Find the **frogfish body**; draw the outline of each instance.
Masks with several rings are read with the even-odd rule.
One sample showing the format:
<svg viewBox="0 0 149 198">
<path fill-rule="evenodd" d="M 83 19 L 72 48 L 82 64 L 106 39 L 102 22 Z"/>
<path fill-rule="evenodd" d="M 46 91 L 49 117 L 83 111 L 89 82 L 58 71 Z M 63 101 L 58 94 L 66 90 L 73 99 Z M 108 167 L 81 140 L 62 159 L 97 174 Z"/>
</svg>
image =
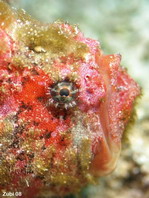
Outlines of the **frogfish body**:
<svg viewBox="0 0 149 198">
<path fill-rule="evenodd" d="M 22 192 L 22 197 L 26 198 L 35 197 L 48 197 L 54 195 L 64 195 L 77 192 L 86 184 L 94 182 L 96 178 L 107 174 L 114 170 L 121 148 L 121 139 L 132 114 L 135 100 L 140 94 L 140 86 L 128 75 L 126 70 L 120 66 L 121 57 L 119 54 L 109 55 L 104 55 L 101 49 L 98 41 L 84 37 L 84 36 L 76 26 L 72 26 L 67 23 L 58 21 L 51 24 L 43 24 L 33 19 L 22 10 L 16 11 L 0 0 L 0 188 L 1 192 Z"/>
</svg>

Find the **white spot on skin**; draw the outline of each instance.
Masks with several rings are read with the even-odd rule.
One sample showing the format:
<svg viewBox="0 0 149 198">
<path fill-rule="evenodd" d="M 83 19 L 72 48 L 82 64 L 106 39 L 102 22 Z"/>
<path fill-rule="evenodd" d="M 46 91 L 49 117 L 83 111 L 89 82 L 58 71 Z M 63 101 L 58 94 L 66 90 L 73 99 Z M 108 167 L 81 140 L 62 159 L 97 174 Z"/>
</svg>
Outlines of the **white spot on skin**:
<svg viewBox="0 0 149 198">
<path fill-rule="evenodd" d="M 29 183 L 25 178 L 25 180 L 27 187 L 29 187 Z"/>
<path fill-rule="evenodd" d="M 35 48 L 34 46 L 34 51 L 38 53 L 46 53 L 46 50 L 41 46 L 36 46 Z"/>
</svg>

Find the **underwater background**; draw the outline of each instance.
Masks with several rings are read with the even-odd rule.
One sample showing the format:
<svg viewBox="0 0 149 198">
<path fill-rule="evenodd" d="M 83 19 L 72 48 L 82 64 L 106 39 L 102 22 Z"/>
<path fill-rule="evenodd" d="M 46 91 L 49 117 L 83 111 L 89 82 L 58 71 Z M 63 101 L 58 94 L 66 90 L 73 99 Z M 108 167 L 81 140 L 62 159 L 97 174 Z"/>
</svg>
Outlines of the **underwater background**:
<svg viewBox="0 0 149 198">
<path fill-rule="evenodd" d="M 128 73 L 142 86 L 142 96 L 137 106 L 137 119 L 134 126 L 129 130 L 128 139 L 123 145 L 121 156 L 116 169 L 111 175 L 100 179 L 96 186 L 88 186 L 76 197 L 87 198 L 98 198 L 102 197 L 107 198 L 149 198 L 149 1 L 147 0 L 88 0 L 12 0 L 7 0 L 11 5 L 17 8 L 23 8 L 34 17 L 46 23 L 51 23 L 56 20 L 61 20 L 69 22 L 71 24 L 77 24 L 86 37 L 89 37 L 100 41 L 101 47 L 104 51 L 105 54 L 109 54 L 120 53 L 122 56 L 122 66 L 128 68 Z"/>
</svg>

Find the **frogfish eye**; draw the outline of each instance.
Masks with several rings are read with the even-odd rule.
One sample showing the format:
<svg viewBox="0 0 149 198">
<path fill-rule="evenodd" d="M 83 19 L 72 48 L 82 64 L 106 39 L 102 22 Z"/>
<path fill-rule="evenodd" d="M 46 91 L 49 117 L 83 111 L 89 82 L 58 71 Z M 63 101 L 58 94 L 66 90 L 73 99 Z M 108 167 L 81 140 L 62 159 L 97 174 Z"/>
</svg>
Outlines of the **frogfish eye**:
<svg viewBox="0 0 149 198">
<path fill-rule="evenodd" d="M 50 88 L 51 96 L 52 97 L 49 101 L 51 105 L 52 104 L 56 107 L 64 108 L 66 109 L 71 108 L 77 105 L 76 104 L 78 90 L 74 82 L 66 81 L 60 81 L 56 83 Z"/>
<path fill-rule="evenodd" d="M 65 97 L 69 96 L 70 92 L 71 91 L 67 88 L 62 88 L 59 93 L 61 97 L 62 96 L 67 96 Z"/>
</svg>

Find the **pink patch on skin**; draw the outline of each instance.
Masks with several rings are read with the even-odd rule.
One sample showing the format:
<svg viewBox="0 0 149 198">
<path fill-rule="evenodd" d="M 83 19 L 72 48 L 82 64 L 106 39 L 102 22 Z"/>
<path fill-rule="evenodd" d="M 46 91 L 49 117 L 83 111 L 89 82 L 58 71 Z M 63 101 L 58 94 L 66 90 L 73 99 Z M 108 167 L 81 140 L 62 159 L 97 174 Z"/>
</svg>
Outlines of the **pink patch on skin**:
<svg viewBox="0 0 149 198">
<path fill-rule="evenodd" d="M 0 29 L 0 65 L 8 63 L 11 59 L 13 46 L 13 42 L 11 38 L 7 34 L 4 30 Z"/>
<path fill-rule="evenodd" d="M 13 97 L 10 97 L 6 99 L 5 102 L 1 105 L 0 112 L 0 119 L 4 119 L 8 114 L 13 114 L 14 111 L 15 113 L 18 109 L 18 105 L 14 99 Z"/>
<path fill-rule="evenodd" d="M 95 110 L 99 108 L 100 106 L 101 100 L 103 100 L 105 95 L 106 90 L 104 82 L 102 77 L 98 71 L 94 68 L 89 65 L 85 65 L 85 64 L 81 66 L 80 67 L 78 72 L 80 77 L 79 86 L 81 87 L 80 90 L 79 96 L 80 102 L 79 108 L 82 110 L 86 110 L 89 108 L 91 108 Z M 94 108 L 92 107 L 96 107 L 96 109 Z"/>
</svg>

